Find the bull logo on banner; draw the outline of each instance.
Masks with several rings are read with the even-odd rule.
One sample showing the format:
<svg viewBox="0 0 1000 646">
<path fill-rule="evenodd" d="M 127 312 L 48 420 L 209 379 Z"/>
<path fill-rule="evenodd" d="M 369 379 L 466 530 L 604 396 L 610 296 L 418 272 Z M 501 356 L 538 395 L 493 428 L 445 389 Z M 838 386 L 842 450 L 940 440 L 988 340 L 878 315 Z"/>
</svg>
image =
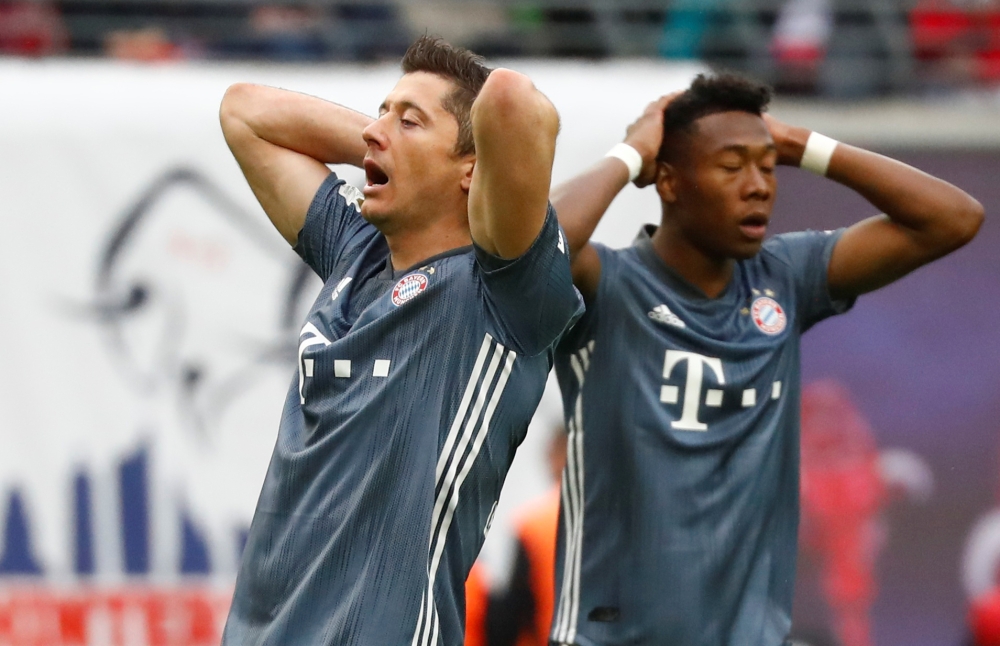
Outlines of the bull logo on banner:
<svg viewBox="0 0 1000 646">
<path fill-rule="evenodd" d="M 60 366 L 61 371 L 75 370 L 82 390 L 113 391 L 77 414 L 107 420 L 99 435 L 81 433 L 67 444 L 85 448 L 71 453 L 58 468 L 37 476 L 61 482 L 13 482 L 0 496 L 0 643 L 19 645 L 197 645 L 218 643 L 246 533 L 274 439 L 282 400 L 294 371 L 296 332 L 319 281 L 260 217 L 248 213 L 197 171 L 177 168 L 154 181 L 116 223 L 99 253 L 93 294 L 88 303 L 65 299 L 50 310 L 85 327 L 103 350 L 104 365 Z M 36 519 L 44 510 L 65 532 L 42 532 Z M 32 492 L 46 487 L 57 492 L 43 501 Z M 58 510 L 42 508 L 55 501 Z"/>
</svg>

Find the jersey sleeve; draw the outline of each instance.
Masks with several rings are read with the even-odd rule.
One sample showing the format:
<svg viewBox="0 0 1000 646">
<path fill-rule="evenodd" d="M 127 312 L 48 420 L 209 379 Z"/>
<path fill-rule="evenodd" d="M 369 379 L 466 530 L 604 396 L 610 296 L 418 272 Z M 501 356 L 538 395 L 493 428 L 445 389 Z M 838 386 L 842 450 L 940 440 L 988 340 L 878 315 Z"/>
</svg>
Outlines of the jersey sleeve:
<svg viewBox="0 0 1000 646">
<path fill-rule="evenodd" d="M 516 259 L 502 259 L 475 245 L 476 260 L 487 317 L 492 324 L 499 341 L 522 355 L 535 356 L 552 346 L 583 310 L 582 298 L 572 283 L 567 243 L 550 204 L 545 221 L 539 234 L 527 251 Z"/>
<path fill-rule="evenodd" d="M 360 215 L 361 192 L 332 172 L 321 185 L 311 203 L 294 249 L 299 255 L 325 282 L 343 256 L 360 247 L 367 233 L 374 229 Z"/>
<path fill-rule="evenodd" d="M 846 228 L 832 231 L 803 231 L 776 236 L 769 244 L 770 251 L 789 264 L 796 291 L 797 311 L 800 331 L 804 332 L 812 326 L 828 317 L 846 312 L 854 305 L 855 298 L 834 300 L 830 297 L 828 286 L 828 267 L 833 250 Z"/>
</svg>

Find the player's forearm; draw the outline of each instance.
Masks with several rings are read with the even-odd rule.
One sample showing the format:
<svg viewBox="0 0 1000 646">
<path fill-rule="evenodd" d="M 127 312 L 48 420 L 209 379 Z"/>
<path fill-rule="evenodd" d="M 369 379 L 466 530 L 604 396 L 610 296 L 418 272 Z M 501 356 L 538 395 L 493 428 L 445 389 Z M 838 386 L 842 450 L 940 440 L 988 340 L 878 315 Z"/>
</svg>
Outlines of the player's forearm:
<svg viewBox="0 0 1000 646">
<path fill-rule="evenodd" d="M 970 241 L 978 230 L 983 218 L 983 208 L 980 203 L 958 187 L 901 162 L 882 155 L 838 142 L 829 163 L 827 177 L 856 191 L 881 211 L 896 225 L 905 229 L 926 248 L 929 256 L 935 257 L 946 254 Z M 810 132 L 806 129 L 795 128 L 784 145 L 787 153 L 800 159 Z"/>
<path fill-rule="evenodd" d="M 587 244 L 603 216 L 616 196 L 629 183 L 629 170 L 620 159 L 606 157 L 582 173 L 552 189 L 550 199 L 566 235 L 570 250 L 571 259 L 575 259 L 580 250 Z"/>
<path fill-rule="evenodd" d="M 969 242 L 976 234 L 982 222 L 984 211 L 980 203 L 958 187 L 903 163 L 875 153 L 839 143 L 832 159 L 826 176 L 855 190 L 885 214 L 896 224 L 908 229 L 925 240 L 935 255 L 947 253 Z"/>
<path fill-rule="evenodd" d="M 220 119 L 226 140 L 238 157 L 241 145 L 253 145 L 254 138 L 306 155 L 324 163 L 333 164 L 343 163 L 361 166 L 367 147 L 361 134 L 372 118 L 331 102 L 299 93 L 263 86 L 242 83 L 231 86 L 224 96 L 220 110 Z"/>
</svg>

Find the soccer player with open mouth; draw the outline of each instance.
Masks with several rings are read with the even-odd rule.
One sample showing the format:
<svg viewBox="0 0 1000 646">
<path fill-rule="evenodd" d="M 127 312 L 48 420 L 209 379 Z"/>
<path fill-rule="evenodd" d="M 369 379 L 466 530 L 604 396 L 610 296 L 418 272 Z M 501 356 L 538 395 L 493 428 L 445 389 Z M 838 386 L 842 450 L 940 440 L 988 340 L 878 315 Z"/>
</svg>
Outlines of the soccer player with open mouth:
<svg viewBox="0 0 1000 646">
<path fill-rule="evenodd" d="M 402 60 L 403 76 L 384 100 L 375 119 L 324 100 L 278 89 L 241 84 L 230 87 L 220 108 L 224 135 L 250 186 L 273 224 L 325 283 L 302 328 L 298 345 L 298 369 L 287 394 L 275 448 L 250 530 L 223 641 L 233 645 L 265 644 L 455 646 L 463 642 L 465 580 L 482 544 L 506 474 L 544 389 L 556 341 L 583 309 L 572 283 L 566 243 L 548 200 L 558 119 L 555 109 L 525 76 L 505 69 L 489 70 L 471 53 L 424 36 L 411 46 Z M 343 182 L 325 164 L 363 166 L 367 180 L 362 192 Z"/>
</svg>

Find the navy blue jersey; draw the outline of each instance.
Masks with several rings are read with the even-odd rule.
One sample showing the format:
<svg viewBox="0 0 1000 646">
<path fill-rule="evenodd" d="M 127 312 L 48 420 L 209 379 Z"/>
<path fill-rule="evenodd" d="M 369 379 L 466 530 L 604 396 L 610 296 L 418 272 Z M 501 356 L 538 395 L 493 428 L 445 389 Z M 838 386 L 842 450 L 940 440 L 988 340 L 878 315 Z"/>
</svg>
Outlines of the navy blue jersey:
<svg viewBox="0 0 1000 646">
<path fill-rule="evenodd" d="M 507 470 L 543 391 L 556 340 L 581 311 L 582 303 L 572 284 L 564 240 L 551 208 L 539 237 L 523 256 L 504 261 L 472 246 L 445 252 L 405 271 L 394 271 L 385 238 L 359 215 L 360 192 L 332 175 L 318 190 L 295 249 L 325 282 L 298 339 L 299 365 L 285 403 L 276 444 L 253 519 L 223 640 L 225 644 L 396 645 L 460 645 L 464 638 L 464 580 L 481 546 Z"/>
<path fill-rule="evenodd" d="M 827 264 L 839 233 L 807 232 L 775 236 L 754 258 L 736 263 L 732 279 L 722 294 L 711 300 L 666 266 L 655 252 L 647 231 L 630 248 L 615 251 L 596 244 L 602 267 L 598 291 L 587 312 L 559 347 L 555 365 L 564 399 L 569 447 L 563 481 L 557 569 L 556 613 L 552 634 L 554 642 L 583 645 L 776 646 L 785 642 L 790 626 L 798 517 L 800 334 L 821 319 L 846 310 L 851 303 L 831 301 L 827 288 Z"/>
</svg>

